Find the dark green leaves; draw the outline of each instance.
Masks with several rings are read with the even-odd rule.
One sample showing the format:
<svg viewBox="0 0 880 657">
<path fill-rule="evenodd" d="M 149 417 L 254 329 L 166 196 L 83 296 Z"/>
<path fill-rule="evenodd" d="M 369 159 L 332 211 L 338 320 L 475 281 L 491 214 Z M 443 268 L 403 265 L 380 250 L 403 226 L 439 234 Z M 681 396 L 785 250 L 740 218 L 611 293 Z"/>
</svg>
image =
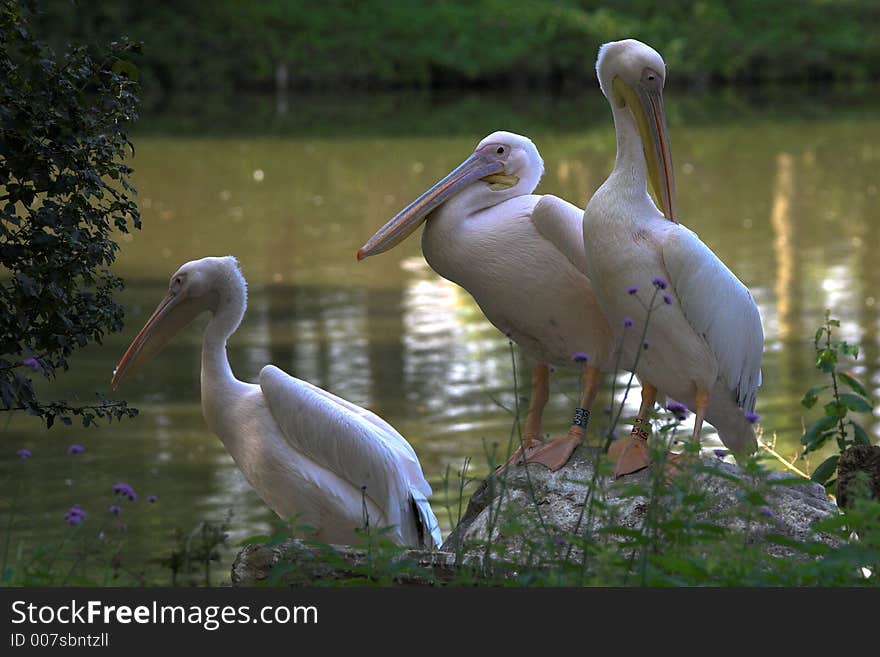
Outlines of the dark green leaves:
<svg viewBox="0 0 880 657">
<path fill-rule="evenodd" d="M 129 61 L 123 60 L 118 60 L 113 64 L 112 69 L 113 73 L 117 74 L 124 75 L 133 81 L 137 81 L 139 77 L 138 67 Z"/>
<path fill-rule="evenodd" d="M 813 422 L 801 438 L 800 443 L 806 447 L 804 454 L 819 448 L 831 435 L 827 432 L 838 423 L 838 418 L 835 416 L 826 415 Z"/>
<path fill-rule="evenodd" d="M 122 404 L 119 416 L 105 404 L 73 408 L 61 402 L 46 403 L 37 397 L 30 377 L 39 375 L 52 380 L 56 371 L 68 368 L 67 360 L 74 350 L 103 339 L 104 335 L 122 327 L 123 310 L 112 298 L 123 282 L 109 271 L 118 250 L 111 231 L 140 225 L 139 210 L 129 195 L 135 192 L 127 180 L 132 171 L 127 163 L 128 141 L 124 128 L 137 118 L 138 97 L 137 70 L 129 56 L 138 48 L 124 39 L 103 48 L 72 47 L 59 56 L 32 35 L 27 26 L 30 4 L 0 0 L 0 217 L 0 271 L 8 272 L 0 284 L 0 360 L 16 363 L 35 355 L 42 366 L 35 371 L 12 367 L 0 368 L 0 410 L 23 410 L 43 418 L 48 426 L 77 414 L 87 427 L 100 417 L 121 417 L 130 413 Z"/>
<path fill-rule="evenodd" d="M 860 381 L 859 381 L 851 374 L 847 372 L 838 372 L 837 375 L 839 380 L 848 386 L 856 393 L 864 397 L 868 397 L 869 393 Z"/>
<path fill-rule="evenodd" d="M 837 361 L 837 352 L 829 348 L 821 349 L 817 352 L 817 358 L 816 367 L 821 371 L 827 373 L 834 371 Z"/>
<path fill-rule="evenodd" d="M 816 482 L 825 485 L 828 480 L 832 477 L 837 467 L 839 455 L 833 455 L 821 463 L 812 473 L 811 479 Z"/>
<path fill-rule="evenodd" d="M 871 445 L 871 441 L 863 427 L 858 423 L 854 421 L 850 421 L 850 425 L 852 426 L 854 436 L 854 440 L 856 444 L 867 445 Z"/>
<path fill-rule="evenodd" d="M 821 386 L 814 387 L 808 390 L 801 401 L 802 405 L 809 409 L 813 407 L 817 401 L 819 393 L 829 388 L 830 386 L 827 385 Z"/>
<path fill-rule="evenodd" d="M 849 393 L 844 393 L 839 396 L 840 403 L 848 409 L 857 412 L 864 413 L 868 413 L 872 411 L 871 405 L 863 398 L 857 395 Z"/>
<path fill-rule="evenodd" d="M 805 446 L 804 455 L 819 449 L 831 439 L 835 439 L 840 452 L 854 444 L 871 445 L 870 439 L 862 426 L 848 417 L 850 412 L 869 413 L 873 411 L 868 390 L 851 372 L 837 370 L 837 365 L 842 356 L 857 359 L 860 346 L 834 339 L 834 329 L 840 327 L 840 322 L 831 317 L 830 310 L 825 310 L 825 323 L 815 333 L 816 368 L 830 377 L 830 384 L 811 388 L 805 394 L 801 402 L 804 407 L 813 408 L 817 403 L 821 394 L 830 389 L 830 399 L 823 405 L 824 415 L 812 423 L 801 438 L 801 443 Z M 811 478 L 827 486 L 831 485 L 837 467 L 839 455 L 832 455 L 816 468 Z M 840 392 L 844 385 L 853 392 Z"/>
</svg>

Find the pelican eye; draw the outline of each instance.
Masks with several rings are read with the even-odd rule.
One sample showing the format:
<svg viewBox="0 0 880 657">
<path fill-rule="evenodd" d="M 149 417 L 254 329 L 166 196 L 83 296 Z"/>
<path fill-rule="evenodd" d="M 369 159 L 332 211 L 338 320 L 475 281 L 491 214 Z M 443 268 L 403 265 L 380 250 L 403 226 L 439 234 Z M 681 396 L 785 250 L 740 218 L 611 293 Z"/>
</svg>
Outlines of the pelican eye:
<svg viewBox="0 0 880 657">
<path fill-rule="evenodd" d="M 504 152 L 504 148 L 502 147 L 498 147 L 497 151 L 495 151 L 499 154 L 503 154 Z"/>
</svg>

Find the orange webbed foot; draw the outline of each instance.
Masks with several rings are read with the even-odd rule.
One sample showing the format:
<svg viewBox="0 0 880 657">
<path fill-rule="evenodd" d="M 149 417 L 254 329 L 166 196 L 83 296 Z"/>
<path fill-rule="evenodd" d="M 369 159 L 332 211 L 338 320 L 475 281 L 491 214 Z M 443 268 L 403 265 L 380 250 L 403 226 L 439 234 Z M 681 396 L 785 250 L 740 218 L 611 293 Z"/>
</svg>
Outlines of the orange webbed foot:
<svg viewBox="0 0 880 657">
<path fill-rule="evenodd" d="M 568 462 L 576 448 L 582 443 L 584 433 L 581 428 L 573 426 L 566 436 L 549 441 L 526 457 L 526 462 L 531 463 L 538 463 L 553 471 L 559 470 Z"/>
<path fill-rule="evenodd" d="M 650 452 L 646 438 L 630 435 L 622 438 L 612 443 L 608 451 L 609 457 L 617 459 L 613 473 L 616 478 L 642 470 L 650 465 Z"/>
</svg>

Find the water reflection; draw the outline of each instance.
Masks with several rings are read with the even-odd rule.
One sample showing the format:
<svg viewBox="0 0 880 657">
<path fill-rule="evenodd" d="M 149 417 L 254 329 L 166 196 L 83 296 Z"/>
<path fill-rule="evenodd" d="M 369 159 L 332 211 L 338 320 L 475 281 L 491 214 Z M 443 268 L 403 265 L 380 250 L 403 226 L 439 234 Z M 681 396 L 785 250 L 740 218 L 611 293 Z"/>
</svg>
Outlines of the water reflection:
<svg viewBox="0 0 880 657">
<path fill-rule="evenodd" d="M 249 309 L 242 327 L 229 343 L 230 360 L 238 378 L 253 381 L 268 362 L 381 414 L 413 443 L 436 492 L 437 515 L 447 524 L 440 483 L 448 466 L 454 470 L 470 455 L 477 474 L 486 470 L 485 445 L 506 449 L 517 395 L 512 388 L 516 366 L 520 395 L 528 395 L 528 366 L 488 322 L 466 292 L 435 275 L 422 260 L 417 237 L 383 255 L 358 264 L 353 256 L 359 245 L 404 204 L 460 162 L 484 133 L 500 126 L 529 132 L 525 116 L 510 115 L 512 125 L 485 125 L 481 122 L 456 126 L 451 136 L 321 137 L 309 133 L 283 137 L 137 137 L 136 178 L 145 229 L 125 239 L 116 270 L 130 285 L 122 299 L 128 311 L 126 331 L 75 357 L 71 371 L 59 379 L 52 395 L 91 399 L 95 390 L 109 395 L 109 374 L 128 342 L 162 296 L 169 275 L 187 259 L 232 253 L 238 257 L 250 285 Z M 775 432 L 782 453 L 796 455 L 802 425 L 817 415 L 798 406 L 803 390 L 820 382 L 813 368 L 812 335 L 827 305 L 842 319 L 841 337 L 862 343 L 862 356 L 854 369 L 880 397 L 880 275 L 874 258 L 880 242 L 875 164 L 880 155 L 880 120 L 858 116 L 774 117 L 751 108 L 747 122 L 684 121 L 685 111 L 670 97 L 671 133 L 678 169 L 681 216 L 752 290 L 765 323 L 764 383 L 757 406 L 768 435 Z M 201 319 L 121 393 L 142 411 L 138 419 L 98 430 L 58 427 L 47 433 L 26 418 L 13 418 L 1 459 L 3 500 L 9 500 L 17 477 L 25 478 L 16 540 L 36 541 L 63 530 L 62 512 L 76 501 L 99 518 L 109 504 L 112 484 L 126 480 L 144 494 L 159 494 L 158 505 L 128 509 L 132 545 L 142 545 L 144 554 L 161 555 L 172 544 L 174 527 L 187 531 L 206 516 L 219 519 L 232 508 L 233 539 L 267 528 L 271 514 L 247 485 L 218 440 L 205 429 L 198 400 Z M 614 163 L 614 139 L 609 120 L 581 126 L 569 114 L 565 128 L 531 130 L 548 167 L 540 189 L 583 205 Z M 544 431 L 564 433 L 579 389 L 577 372 L 554 372 Z M 87 451 L 72 478 L 64 450 L 71 441 L 86 444 Z M 608 386 L 596 401 L 595 426 L 605 428 Z M 33 449 L 34 457 L 24 470 L 13 454 L 22 445 Z M 627 397 L 627 414 L 637 410 L 639 395 L 635 389 Z M 875 439 L 880 437 L 880 422 L 864 417 Z"/>
</svg>

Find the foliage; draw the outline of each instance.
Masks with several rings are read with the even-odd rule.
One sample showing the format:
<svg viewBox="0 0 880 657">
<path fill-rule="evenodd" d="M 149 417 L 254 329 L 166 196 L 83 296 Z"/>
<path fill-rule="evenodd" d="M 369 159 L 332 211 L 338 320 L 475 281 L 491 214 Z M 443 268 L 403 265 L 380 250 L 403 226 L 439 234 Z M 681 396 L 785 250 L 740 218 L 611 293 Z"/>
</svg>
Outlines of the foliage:
<svg viewBox="0 0 880 657">
<path fill-rule="evenodd" d="M 132 169 L 124 163 L 130 145 L 124 129 L 136 118 L 138 100 L 137 70 L 126 58 L 138 49 L 124 38 L 93 54 L 87 47 L 72 47 L 59 57 L 30 33 L 27 10 L 14 0 L 2 0 L 0 7 L 0 266 L 4 273 L 0 289 L 0 410 L 23 410 L 40 417 L 51 427 L 56 417 L 69 424 L 71 415 L 79 415 L 87 427 L 98 417 L 119 418 L 136 414 L 123 403 L 100 399 L 98 403 L 80 406 L 40 400 L 31 377 L 36 374 L 50 380 L 67 367 L 70 353 L 121 328 L 123 312 L 112 296 L 124 284 L 106 268 L 115 260 L 117 245 L 111 237 L 112 230 L 128 231 L 130 225 L 140 228 L 139 211 L 130 196 L 136 192 L 127 181 Z"/>
<path fill-rule="evenodd" d="M 220 560 L 219 549 L 226 544 L 231 516 L 227 516 L 221 523 L 202 521 L 188 533 L 176 532 L 177 545 L 171 552 L 158 561 L 171 572 L 171 586 L 182 585 L 181 576 L 190 577 L 185 583 L 193 585 L 211 586 L 211 564 Z M 195 579 L 195 575 L 201 575 L 201 581 Z"/>
<path fill-rule="evenodd" d="M 871 445 L 870 438 L 860 423 L 850 417 L 850 413 L 871 413 L 873 408 L 868 391 L 852 372 L 840 370 L 838 366 L 841 359 L 846 358 L 858 359 L 859 347 L 844 341 L 833 339 L 833 329 L 840 327 L 840 321 L 831 317 L 830 310 L 825 310 L 825 323 L 817 331 L 814 338 L 814 348 L 816 355 L 816 368 L 830 379 L 829 384 L 808 389 L 800 403 L 808 409 L 814 408 L 823 392 L 831 399 L 823 406 L 824 414 L 809 425 L 801 439 L 805 455 L 821 448 L 831 439 L 835 438 L 839 453 L 829 457 L 813 471 L 812 479 L 828 487 L 833 486 L 840 453 L 852 445 Z M 852 392 L 843 392 L 848 388 Z"/>
<path fill-rule="evenodd" d="M 313 559 L 340 577 L 323 577 L 319 582 L 303 579 L 294 562 L 282 559 L 273 566 L 263 586 L 316 585 L 328 586 L 367 585 L 389 586 L 399 582 L 452 586 L 868 586 L 880 586 L 880 502 L 863 495 L 853 507 L 812 527 L 814 534 L 798 540 L 773 533 L 773 487 L 809 485 L 809 479 L 774 476 L 753 458 L 736 477 L 719 467 L 694 462 L 684 465 L 682 473 L 669 482 L 661 467 L 655 467 L 647 484 L 628 484 L 623 499 L 647 506 L 642 525 L 634 528 L 621 524 L 618 506 L 606 503 L 609 463 L 598 461 L 604 475 L 595 481 L 583 482 L 594 500 L 592 521 L 583 523 L 575 533 L 544 525 L 533 511 L 514 504 L 499 508 L 484 532 L 487 538 L 453 546 L 458 564 L 451 574 L 439 580 L 431 569 L 416 562 L 408 551 L 368 534 L 362 547 L 368 556 L 362 564 L 341 557 L 332 546 L 307 540 L 308 553 L 297 552 L 297 558 Z M 720 517 L 705 484 L 710 477 L 722 477 L 736 484 L 738 503 Z M 303 535 L 295 528 L 285 525 L 270 536 L 254 536 L 244 542 L 280 544 Z M 494 479 L 494 485 L 504 485 L 503 476 Z"/>
<path fill-rule="evenodd" d="M 629 36 L 648 42 L 662 52 L 676 82 L 690 81 L 867 79 L 880 74 L 880 45 L 874 30 L 880 10 L 873 0 L 854 0 L 832 6 L 825 0 L 726 0 L 711 2 L 688 0 L 660 5 L 652 0 L 632 0 L 613 4 L 596 0 L 518 0 L 514 10 L 507 0 L 412 2 L 404 0 L 329 0 L 319 5 L 301 0 L 244 3 L 237 0 L 218 0 L 208 3 L 144 3 L 131 0 L 96 2 L 45 0 L 43 23 L 59 41 L 68 38 L 106 40 L 124 31 L 147 44 L 143 68 L 149 83 L 165 90 L 274 87 L 279 66 L 284 64 L 292 86 L 318 88 L 409 87 L 432 88 L 467 85 L 503 87 L 578 85 L 593 80 L 593 63 L 600 43 Z"/>
</svg>

